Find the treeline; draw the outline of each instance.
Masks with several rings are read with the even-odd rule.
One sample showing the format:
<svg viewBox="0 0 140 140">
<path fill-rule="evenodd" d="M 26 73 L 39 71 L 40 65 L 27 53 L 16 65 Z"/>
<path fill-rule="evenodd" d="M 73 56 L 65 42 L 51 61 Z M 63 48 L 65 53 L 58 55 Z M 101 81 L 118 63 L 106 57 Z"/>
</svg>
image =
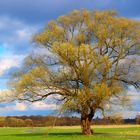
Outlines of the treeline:
<svg viewBox="0 0 140 140">
<path fill-rule="evenodd" d="M 8 117 L 0 117 L 0 127 L 37 127 L 54 126 L 69 126 L 80 125 L 80 118 L 76 117 L 64 117 L 46 116 L 16 116 L 10 117 L 10 116 Z M 140 124 L 140 116 L 138 116 L 134 119 L 123 119 L 120 117 L 116 118 L 108 117 L 102 119 L 98 118 L 97 118 L 92 121 L 92 124 L 106 124 L 104 125 L 111 124 Z"/>
<path fill-rule="evenodd" d="M 36 127 L 53 126 L 67 126 L 76 125 L 80 125 L 80 119 L 76 117 L 63 117 L 47 116 L 11 116 L 13 117 L 7 116 L 9 117 L 0 117 L 0 127 Z"/>
</svg>

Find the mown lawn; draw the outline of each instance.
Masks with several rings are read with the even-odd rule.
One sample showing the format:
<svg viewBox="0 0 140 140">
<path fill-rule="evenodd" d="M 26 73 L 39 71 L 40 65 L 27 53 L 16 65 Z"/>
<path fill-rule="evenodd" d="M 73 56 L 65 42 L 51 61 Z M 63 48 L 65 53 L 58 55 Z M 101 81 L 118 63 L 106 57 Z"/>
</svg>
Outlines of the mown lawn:
<svg viewBox="0 0 140 140">
<path fill-rule="evenodd" d="M 140 140 L 140 126 L 134 126 L 128 125 L 130 126 L 94 126 L 94 133 L 96 133 L 92 136 L 85 136 L 81 135 L 80 131 L 80 127 L 67 127 L 43 128 L 0 128 L 0 140 Z"/>
</svg>

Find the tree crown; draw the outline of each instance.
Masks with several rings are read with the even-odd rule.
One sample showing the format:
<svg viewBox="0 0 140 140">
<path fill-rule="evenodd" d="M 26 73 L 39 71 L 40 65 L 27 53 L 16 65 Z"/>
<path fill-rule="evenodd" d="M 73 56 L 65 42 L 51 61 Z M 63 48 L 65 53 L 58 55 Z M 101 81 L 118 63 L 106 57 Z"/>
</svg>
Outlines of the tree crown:
<svg viewBox="0 0 140 140">
<path fill-rule="evenodd" d="M 135 58 L 139 58 L 140 38 L 140 22 L 117 16 L 116 12 L 112 11 L 106 11 L 98 12 L 100 11 L 76 10 L 68 14 L 60 17 L 56 20 L 49 22 L 48 24 L 42 32 L 37 34 L 33 37 L 33 41 L 39 45 L 43 49 L 43 53 L 36 55 L 31 54 L 26 60 L 26 67 L 19 73 L 14 76 L 13 84 L 19 100 L 36 101 L 42 100 L 51 95 L 58 94 L 59 95 L 59 101 L 61 101 L 63 109 L 68 109 L 79 113 L 93 116 L 94 112 L 98 109 L 104 110 L 107 104 L 114 103 L 118 103 L 118 99 L 124 102 L 128 102 L 126 96 L 122 96 L 127 86 L 132 85 L 137 88 L 139 87 L 139 82 L 140 76 L 138 67 L 139 63 Z M 44 53 L 45 50 L 48 53 Z"/>
</svg>

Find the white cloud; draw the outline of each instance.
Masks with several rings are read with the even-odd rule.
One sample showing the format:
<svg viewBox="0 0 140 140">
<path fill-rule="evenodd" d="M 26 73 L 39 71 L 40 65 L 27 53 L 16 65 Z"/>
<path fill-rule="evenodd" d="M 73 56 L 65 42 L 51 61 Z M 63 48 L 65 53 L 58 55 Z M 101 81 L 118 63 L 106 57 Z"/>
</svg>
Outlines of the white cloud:
<svg viewBox="0 0 140 140">
<path fill-rule="evenodd" d="M 129 89 L 127 93 L 128 93 L 128 95 L 132 101 L 140 101 L 140 92 L 138 92 L 135 88 L 131 86 L 130 88 L 129 86 Z"/>
<path fill-rule="evenodd" d="M 33 34 L 37 33 L 37 32 L 41 27 L 38 26 L 40 25 L 35 25 L 27 24 L 14 18 L 12 18 L 5 16 L 0 16 L 0 32 L 1 30 L 0 39 L 0 47 L 1 45 L 4 49 L 5 50 L 4 54 L 3 54 L 0 52 L 1 55 L 16 54 L 27 54 L 32 47 L 31 42 L 31 41 Z"/>
<path fill-rule="evenodd" d="M 47 104 L 43 102 L 39 101 L 41 102 L 36 102 L 31 105 L 31 108 L 34 110 L 56 110 L 57 109 L 57 105 L 55 104 Z"/>
<path fill-rule="evenodd" d="M 27 105 L 24 103 L 19 103 L 17 102 L 14 109 L 17 110 L 21 111 L 25 111 L 27 109 Z"/>
<path fill-rule="evenodd" d="M 5 113 L 6 111 L 7 115 L 9 113 L 13 113 L 15 111 L 23 112 L 23 111 L 25 112 L 26 111 L 25 115 L 27 112 L 39 110 L 45 110 L 43 111 L 47 110 L 51 111 L 49 110 L 55 110 L 59 108 L 55 105 L 57 104 L 47 104 L 43 102 L 39 101 L 41 102 L 36 102 L 32 104 L 30 104 L 26 102 L 27 103 L 23 102 L 22 103 L 20 102 L 15 102 L 11 104 L 12 103 L 5 103 L 1 104 L 0 109 L 0 113 L 1 115 Z"/>
<path fill-rule="evenodd" d="M 135 118 L 139 113 L 140 115 L 140 112 L 134 111 L 123 111 L 118 113 L 122 114 L 122 117 L 125 118 Z"/>
<path fill-rule="evenodd" d="M 27 110 L 27 105 L 24 103 L 20 103 L 16 102 L 16 104 L 12 105 L 8 104 L 10 105 L 7 104 L 6 106 L 2 107 L 0 107 L 0 112 L 3 112 L 8 111 L 6 112 L 11 111 L 23 111 Z"/>
<path fill-rule="evenodd" d="M 18 56 L 10 56 L 6 57 L 6 56 L 0 58 L 0 76 L 1 76 L 8 70 L 13 67 L 18 67 L 19 66 L 21 61 L 23 58 L 23 56 L 19 55 L 20 56 L 16 55 Z"/>
<path fill-rule="evenodd" d="M 32 33 L 36 32 L 38 29 L 38 27 L 29 25 L 26 24 L 21 21 L 19 21 L 19 20 L 4 16 L 1 16 L 0 19 L 0 28 L 1 32 L 2 32 L 4 33 L 0 35 L 1 39 L 0 37 L 1 42 L 4 41 L 2 42 L 7 42 L 8 44 L 12 44 L 10 43 L 15 44 L 20 43 L 22 41 L 28 42 L 31 37 Z M 10 22 L 10 27 L 9 25 Z"/>
<path fill-rule="evenodd" d="M 14 94 L 11 90 L 5 89 L 4 90 L 0 90 L 0 102 L 6 102 L 10 100 L 11 100 L 14 95 Z"/>
<path fill-rule="evenodd" d="M 16 111 L 23 111 L 38 110 L 55 110 L 59 108 L 59 106 L 58 106 L 54 103 L 50 103 L 48 100 L 49 103 L 46 103 L 42 101 L 34 102 L 35 103 L 24 102 L 20 103 L 22 102 L 13 102 L 12 104 L 7 102 L 10 101 L 13 99 L 14 99 L 14 93 L 12 91 L 8 90 L 0 90 L 0 102 L 3 102 L 4 103 L 2 107 L 0 107 L 0 111 L 1 113 L 7 111 L 7 112 Z M 51 98 L 47 99 L 49 100 Z"/>
</svg>

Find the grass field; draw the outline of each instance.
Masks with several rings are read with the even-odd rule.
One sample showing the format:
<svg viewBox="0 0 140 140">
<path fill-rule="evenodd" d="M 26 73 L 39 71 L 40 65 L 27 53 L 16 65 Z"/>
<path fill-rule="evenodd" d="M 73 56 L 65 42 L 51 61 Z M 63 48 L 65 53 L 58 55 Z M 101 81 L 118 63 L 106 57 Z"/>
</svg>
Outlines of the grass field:
<svg viewBox="0 0 140 140">
<path fill-rule="evenodd" d="M 0 140 L 140 140 L 140 126 L 136 125 L 122 125 L 118 126 L 116 125 L 112 126 L 108 125 L 110 126 L 94 126 L 94 136 L 82 136 L 80 133 L 80 127 L 67 127 L 43 128 L 0 128 Z"/>
</svg>

